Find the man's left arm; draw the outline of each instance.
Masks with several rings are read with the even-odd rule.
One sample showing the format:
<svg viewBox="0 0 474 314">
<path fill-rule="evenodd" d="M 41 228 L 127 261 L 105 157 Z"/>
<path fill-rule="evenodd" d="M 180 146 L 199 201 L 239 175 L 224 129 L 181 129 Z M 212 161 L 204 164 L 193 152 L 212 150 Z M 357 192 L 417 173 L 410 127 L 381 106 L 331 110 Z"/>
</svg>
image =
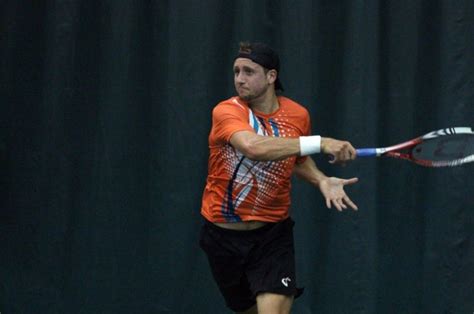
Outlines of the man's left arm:
<svg viewBox="0 0 474 314">
<path fill-rule="evenodd" d="M 344 191 L 344 186 L 353 184 L 357 182 L 359 178 L 344 179 L 333 177 L 328 177 L 318 169 L 312 158 L 308 156 L 304 162 L 299 164 L 295 164 L 293 172 L 296 176 L 301 178 L 319 188 L 325 199 L 327 208 L 331 208 L 333 204 L 339 212 L 348 208 L 348 206 L 355 210 L 359 209 L 351 200 Z"/>
</svg>

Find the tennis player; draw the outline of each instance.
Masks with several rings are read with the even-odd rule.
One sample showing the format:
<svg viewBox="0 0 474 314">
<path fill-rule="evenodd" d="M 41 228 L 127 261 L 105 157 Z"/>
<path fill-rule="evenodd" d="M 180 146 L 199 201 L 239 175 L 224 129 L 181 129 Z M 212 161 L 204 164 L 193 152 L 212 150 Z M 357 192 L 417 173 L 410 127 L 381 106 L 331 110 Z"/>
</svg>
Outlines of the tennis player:
<svg viewBox="0 0 474 314">
<path fill-rule="evenodd" d="M 356 153 L 351 143 L 310 134 L 311 126 L 308 111 L 302 106 L 288 98 L 277 95 L 276 90 L 283 90 L 278 74 L 280 65 L 277 53 L 267 45 L 260 43 L 242 43 L 233 65 L 234 83 L 238 96 L 220 102 L 213 110 L 209 144 L 210 152 L 208 177 L 203 195 L 201 212 L 205 219 L 200 238 L 200 245 L 207 255 L 213 276 L 229 308 L 238 313 L 257 313 L 264 314 L 289 313 L 294 299 L 302 293 L 302 289 L 297 288 L 293 236 L 293 221 L 289 216 L 291 177 L 294 173 L 319 189 L 324 197 L 328 208 L 333 206 L 340 211 L 347 208 L 358 209 L 345 193 L 344 186 L 356 183 L 358 178 L 345 179 L 328 177 L 318 169 L 309 155 L 319 153 L 333 155 L 332 163 L 342 163 L 355 159 Z"/>
</svg>

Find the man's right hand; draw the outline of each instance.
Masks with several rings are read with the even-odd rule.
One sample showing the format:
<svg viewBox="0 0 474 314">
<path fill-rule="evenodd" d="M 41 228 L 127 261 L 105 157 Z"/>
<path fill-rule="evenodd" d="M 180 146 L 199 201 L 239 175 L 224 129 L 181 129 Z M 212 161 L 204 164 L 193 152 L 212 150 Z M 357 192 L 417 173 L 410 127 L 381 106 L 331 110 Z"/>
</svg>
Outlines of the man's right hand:
<svg viewBox="0 0 474 314">
<path fill-rule="evenodd" d="M 340 164 L 344 165 L 348 161 L 356 159 L 356 151 L 349 141 L 342 141 L 325 137 L 321 137 L 321 152 L 334 156 L 330 163 L 335 164 Z"/>
</svg>

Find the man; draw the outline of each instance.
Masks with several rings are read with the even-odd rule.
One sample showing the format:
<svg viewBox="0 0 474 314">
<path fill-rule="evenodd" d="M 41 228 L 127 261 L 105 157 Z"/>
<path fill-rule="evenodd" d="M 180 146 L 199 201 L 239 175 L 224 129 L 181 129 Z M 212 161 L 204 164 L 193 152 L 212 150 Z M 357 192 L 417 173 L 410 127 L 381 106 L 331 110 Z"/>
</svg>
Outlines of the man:
<svg viewBox="0 0 474 314">
<path fill-rule="evenodd" d="M 308 111 L 296 102 L 276 94 L 276 90 L 283 90 L 278 76 L 279 59 L 274 50 L 262 43 L 241 43 L 239 52 L 234 62 L 234 84 L 238 95 L 220 103 L 213 109 L 211 131 L 209 137 L 210 156 L 207 183 L 204 191 L 201 212 L 205 219 L 201 232 L 200 245 L 207 254 L 213 275 L 228 307 L 238 313 L 257 313 L 264 314 L 289 313 L 293 301 L 302 291 L 296 287 L 293 235 L 293 222 L 289 216 L 291 175 L 295 174 L 319 188 L 325 199 L 328 208 L 334 206 L 340 211 L 349 207 L 356 210 L 356 206 L 345 193 L 343 186 L 357 182 L 357 177 L 347 180 L 325 176 L 308 155 L 321 152 L 332 155 L 332 163 L 343 163 L 356 157 L 355 149 L 348 142 L 317 136 L 310 136 L 311 128 Z"/>
</svg>

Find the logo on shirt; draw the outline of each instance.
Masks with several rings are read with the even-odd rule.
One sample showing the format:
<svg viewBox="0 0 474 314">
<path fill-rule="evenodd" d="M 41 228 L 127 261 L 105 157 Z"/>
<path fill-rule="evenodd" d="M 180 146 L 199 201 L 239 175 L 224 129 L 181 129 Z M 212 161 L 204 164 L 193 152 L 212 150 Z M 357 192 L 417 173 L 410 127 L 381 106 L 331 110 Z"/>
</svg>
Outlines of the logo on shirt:
<svg viewBox="0 0 474 314">
<path fill-rule="evenodd" d="M 291 280 L 289 277 L 285 277 L 287 278 L 282 278 L 281 280 L 282 284 L 286 287 L 288 287 L 289 283 Z"/>
</svg>

